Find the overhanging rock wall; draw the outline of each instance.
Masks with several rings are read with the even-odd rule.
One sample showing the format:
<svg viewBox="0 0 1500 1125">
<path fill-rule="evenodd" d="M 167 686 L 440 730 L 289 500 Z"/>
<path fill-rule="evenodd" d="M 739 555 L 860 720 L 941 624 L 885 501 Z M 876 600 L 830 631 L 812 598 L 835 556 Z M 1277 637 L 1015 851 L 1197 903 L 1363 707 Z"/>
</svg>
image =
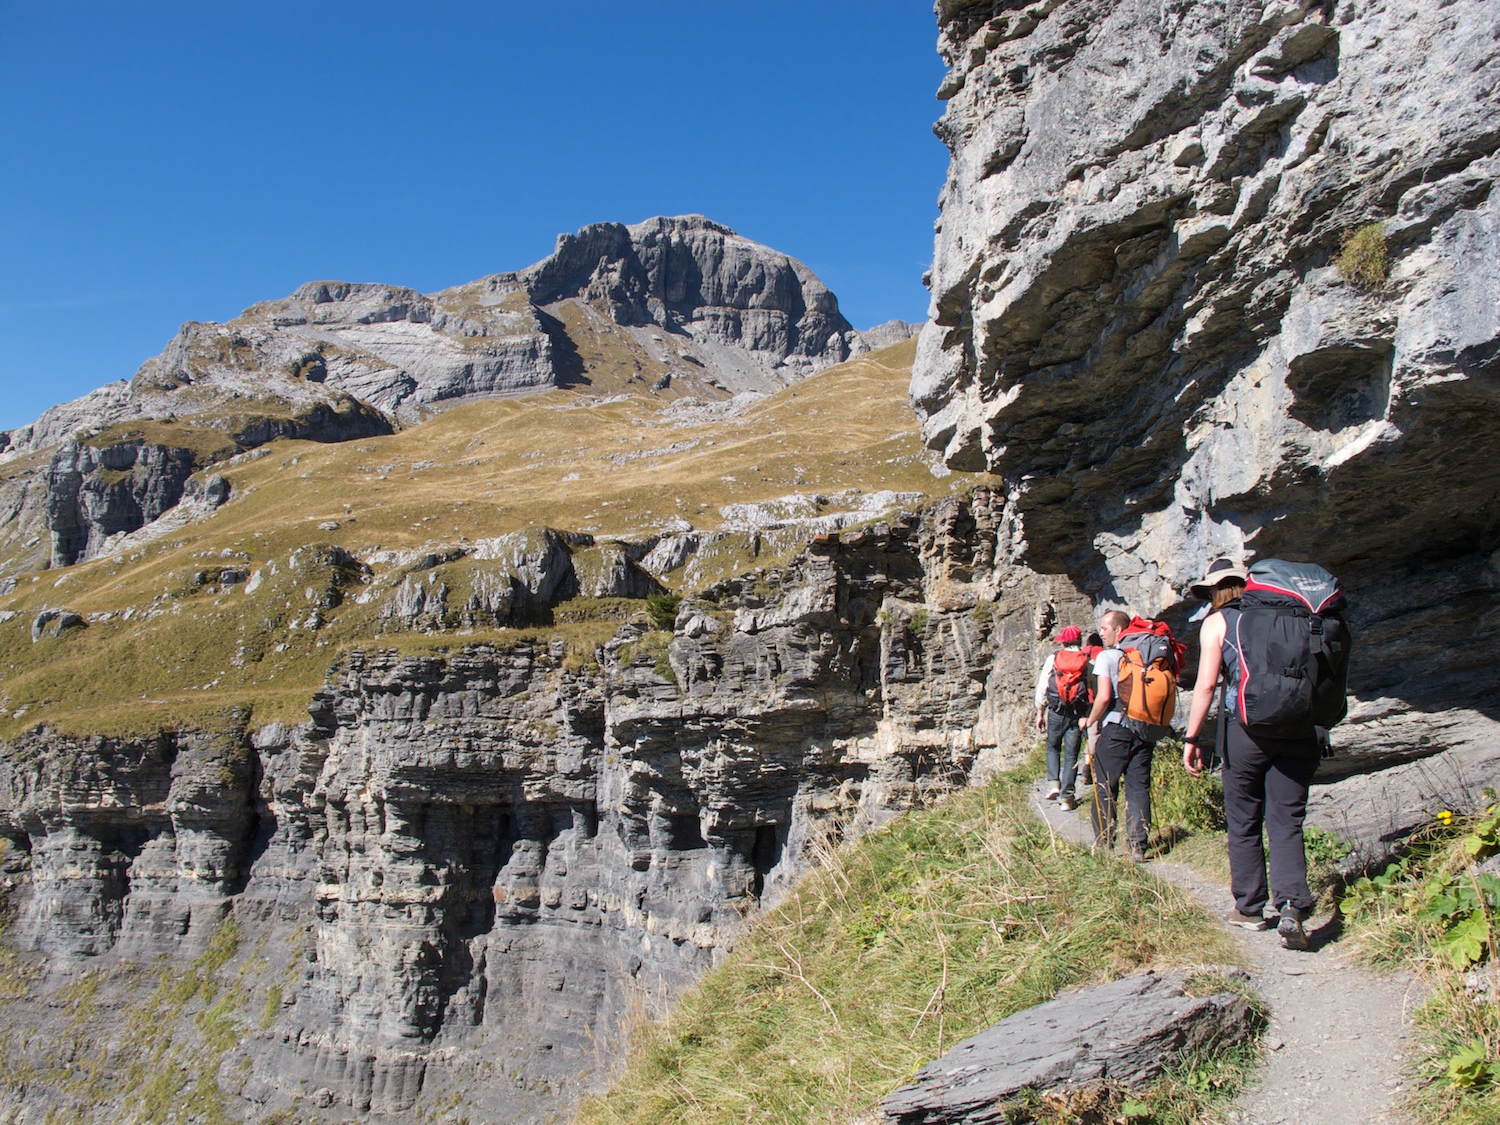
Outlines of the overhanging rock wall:
<svg viewBox="0 0 1500 1125">
<path fill-rule="evenodd" d="M 1500 470 L 1492 452 L 1500 418 L 1500 212 L 1492 192 L 1500 165 L 1493 93 L 1500 75 L 1500 7 L 1474 0 L 1451 3 L 1049 0 L 1031 4 L 942 0 L 940 48 L 950 64 L 938 132 L 952 150 L 931 278 L 932 317 L 921 338 L 912 391 L 927 441 L 954 467 L 1002 473 L 1013 489 L 1029 567 L 1072 577 L 1090 598 L 1186 623 L 1188 585 L 1214 556 L 1313 558 L 1338 573 L 1353 594 L 1355 709 L 1339 736 L 1348 770 L 1460 746 L 1481 757 L 1478 773 L 1433 764 L 1451 783 L 1500 773 L 1494 717 L 1500 673 L 1491 658 L 1500 624 Z M 1345 236 L 1380 221 L 1391 267 L 1386 284 L 1365 287 L 1345 279 L 1336 265 Z M 1374 800 L 1424 800 L 1412 790 Z"/>
</svg>

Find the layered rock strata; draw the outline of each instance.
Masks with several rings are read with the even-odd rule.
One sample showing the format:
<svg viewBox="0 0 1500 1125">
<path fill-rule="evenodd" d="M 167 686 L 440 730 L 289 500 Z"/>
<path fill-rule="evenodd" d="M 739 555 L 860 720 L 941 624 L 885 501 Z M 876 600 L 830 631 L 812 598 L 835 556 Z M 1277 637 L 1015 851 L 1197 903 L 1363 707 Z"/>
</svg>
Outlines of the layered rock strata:
<svg viewBox="0 0 1500 1125">
<path fill-rule="evenodd" d="M 656 1005 L 725 952 L 745 918 L 806 867 L 819 844 L 864 829 L 998 765 L 1029 739 L 1022 727 L 1051 609 L 1073 616 L 1087 608 L 1060 584 L 1013 567 L 1014 522 L 1003 495 L 983 491 L 864 529 L 821 536 L 790 564 L 720 584 L 682 603 L 671 633 L 630 626 L 592 653 L 543 638 L 425 658 L 371 650 L 345 659 L 313 701 L 308 724 L 238 736 L 185 733 L 142 740 L 66 739 L 38 730 L 0 754 L 0 830 L 26 859 L 11 898 L 16 943 L 50 958 L 54 987 L 80 969 L 119 968 L 164 954 L 185 965 L 229 925 L 266 965 L 246 987 L 242 1042 L 211 1060 L 233 1106 L 258 1114 L 306 1097 L 333 1113 L 375 1113 L 405 1120 L 456 1094 L 480 1117 L 524 1121 L 564 1106 L 620 1048 L 620 1023 L 633 1004 Z M 33 1080 L 27 1104 L 71 1105 L 67 1086 Z M 13 1026 L 50 1027 L 46 1007 L 11 1007 Z M 26 1046 L 41 1072 L 47 1039 Z"/>
<path fill-rule="evenodd" d="M 1500 11 L 1488 3 L 1275 3 L 1204 0 L 1169 7 L 1132 0 L 1047 0 L 1031 3 L 943 1 L 938 7 L 948 74 L 938 132 L 952 150 L 931 277 L 932 319 L 922 334 L 911 392 L 928 440 L 954 468 L 993 470 L 1011 482 L 1031 568 L 1072 577 L 1093 600 L 1186 622 L 1188 586 L 1214 556 L 1317 559 L 1351 589 L 1356 707 L 1338 737 L 1365 765 L 1420 757 L 1457 744 L 1495 776 L 1497 668 L 1464 655 L 1492 650 L 1500 623 L 1500 491 L 1487 437 L 1497 431 L 1500 324 L 1492 297 L 1500 270 L 1495 187 L 1500 136 L 1493 127 L 1493 90 L 1500 75 Z M 1369 258 L 1388 253 L 1388 279 Z"/>
</svg>

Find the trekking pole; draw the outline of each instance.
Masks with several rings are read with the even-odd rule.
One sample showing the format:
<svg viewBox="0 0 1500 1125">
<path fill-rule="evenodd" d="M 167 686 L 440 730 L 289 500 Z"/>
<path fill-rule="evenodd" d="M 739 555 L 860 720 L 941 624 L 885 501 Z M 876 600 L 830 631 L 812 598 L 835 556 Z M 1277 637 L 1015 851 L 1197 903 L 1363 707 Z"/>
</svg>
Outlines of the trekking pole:
<svg viewBox="0 0 1500 1125">
<path fill-rule="evenodd" d="M 1227 684 L 1220 685 L 1214 755 L 1215 761 L 1213 765 L 1227 769 L 1229 765 L 1227 747 L 1228 718 L 1226 702 L 1227 698 Z"/>
<path fill-rule="evenodd" d="M 1097 724 L 1085 731 L 1088 741 L 1092 799 L 1090 817 L 1094 835 L 1093 847 L 1097 850 L 1100 844 L 1104 829 L 1103 814 L 1101 803 L 1101 773 L 1094 749 L 1097 742 L 1094 730 L 1102 731 L 1102 724 Z"/>
</svg>

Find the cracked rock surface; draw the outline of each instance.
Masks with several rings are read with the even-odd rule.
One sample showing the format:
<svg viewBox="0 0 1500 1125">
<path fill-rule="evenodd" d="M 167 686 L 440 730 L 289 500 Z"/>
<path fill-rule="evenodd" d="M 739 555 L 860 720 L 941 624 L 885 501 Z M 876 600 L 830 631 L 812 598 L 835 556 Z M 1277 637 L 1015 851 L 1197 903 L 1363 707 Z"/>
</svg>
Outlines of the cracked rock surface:
<svg viewBox="0 0 1500 1125">
<path fill-rule="evenodd" d="M 860 529 L 819 536 L 787 566 L 753 572 L 683 601 L 671 632 L 630 625 L 591 654 L 541 639 L 413 657 L 372 647 L 339 663 L 299 727 L 267 726 L 244 736 L 186 731 L 139 739 L 67 738 L 39 728 L 0 752 L 0 858 L 7 861 L 11 940 L 54 972 L 25 1004 L 2 998 L 10 1025 L 31 1030 L 20 1049 L 42 1075 L 72 1010 L 47 1001 L 95 970 L 107 1001 L 129 1011 L 133 968 L 165 955 L 183 973 L 233 924 L 248 1012 L 263 1011 L 215 1065 L 235 1111 L 254 1117 L 307 1099 L 326 1112 L 415 1121 L 454 1094 L 484 1120 L 535 1121 L 571 1104 L 614 1060 L 629 1012 L 661 1004 L 726 953 L 744 920 L 805 870 L 821 841 L 865 829 L 1012 760 L 1027 743 L 1034 669 L 1052 645 L 1035 628 L 1040 605 L 1071 615 L 1085 608 L 1064 584 L 1013 566 L 1011 512 L 1003 494 L 980 491 Z M 27 1111 L 78 1105 L 79 1095 L 40 1077 L 25 1087 Z M 133 1048 L 105 1027 L 78 1050 L 121 1058 Z M 90 1106 L 112 1105 L 108 1088 L 88 1092 Z M 195 1025 L 179 1041 L 202 1042 Z"/>
<path fill-rule="evenodd" d="M 936 129 L 952 151 L 931 277 L 932 317 L 921 336 L 911 392 L 928 442 L 955 468 L 998 471 L 1012 485 L 1030 567 L 1071 577 L 1099 605 L 1124 605 L 1187 629 L 1188 587 L 1213 557 L 1317 559 L 1349 588 L 1357 649 L 1350 680 L 1355 706 L 1336 738 L 1359 770 L 1448 752 L 1431 777 L 1494 772 L 1496 668 L 1459 654 L 1493 649 L 1500 622 L 1500 478 L 1488 449 L 1500 418 L 1500 318 L 1493 296 L 1500 279 L 1493 88 L 1500 77 L 1500 8 L 1481 2 L 1195 0 L 1167 6 L 1135 0 L 1040 0 L 1035 3 L 946 1 L 938 5 L 947 107 Z M 1380 222 L 1390 277 L 1377 285 L 1347 280 L 1338 266 L 1345 236 Z"/>
<path fill-rule="evenodd" d="M 911 1081 L 881 1100 L 884 1120 L 900 1125 L 1001 1125 L 1011 1117 L 1003 1103 L 1027 1091 L 1051 1091 L 1101 1083 L 1124 1089 L 1143 1088 L 1161 1075 L 1164 1069 L 1200 1053 L 1220 1051 L 1252 1037 L 1259 1026 L 1245 997 L 1228 991 L 1195 997 L 1185 992 L 1189 975 L 1146 972 L 1105 984 L 1069 992 L 1015 1014 L 964 1041 L 917 1072 Z"/>
</svg>

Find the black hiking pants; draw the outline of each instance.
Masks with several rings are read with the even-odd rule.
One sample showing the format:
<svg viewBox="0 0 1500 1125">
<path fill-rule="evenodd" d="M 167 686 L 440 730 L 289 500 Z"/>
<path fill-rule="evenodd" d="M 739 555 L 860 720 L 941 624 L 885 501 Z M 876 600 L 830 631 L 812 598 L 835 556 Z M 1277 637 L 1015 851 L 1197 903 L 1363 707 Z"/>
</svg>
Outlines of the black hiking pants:
<svg viewBox="0 0 1500 1125">
<path fill-rule="evenodd" d="M 1308 885 L 1303 829 L 1310 783 L 1321 756 L 1316 738 L 1284 740 L 1253 736 L 1237 722 L 1227 723 L 1227 762 L 1223 776 L 1232 893 L 1240 913 L 1259 916 L 1269 901 L 1276 911 L 1288 903 L 1305 916 L 1314 903 Z M 1266 857 L 1262 841 L 1263 828 L 1269 847 L 1269 893 Z"/>
<path fill-rule="evenodd" d="M 1093 822 L 1096 842 L 1113 848 L 1116 829 L 1116 808 L 1123 782 L 1127 807 L 1126 837 L 1132 853 L 1143 853 L 1147 843 L 1151 821 L 1150 798 L 1150 778 L 1155 744 L 1115 723 L 1102 726 L 1095 753 Z"/>
<path fill-rule="evenodd" d="M 1079 717 L 1062 714 L 1048 707 L 1047 712 L 1046 749 L 1046 764 L 1048 781 L 1060 782 L 1061 791 L 1071 797 L 1074 789 L 1078 756 L 1082 732 L 1079 726 Z"/>
</svg>

